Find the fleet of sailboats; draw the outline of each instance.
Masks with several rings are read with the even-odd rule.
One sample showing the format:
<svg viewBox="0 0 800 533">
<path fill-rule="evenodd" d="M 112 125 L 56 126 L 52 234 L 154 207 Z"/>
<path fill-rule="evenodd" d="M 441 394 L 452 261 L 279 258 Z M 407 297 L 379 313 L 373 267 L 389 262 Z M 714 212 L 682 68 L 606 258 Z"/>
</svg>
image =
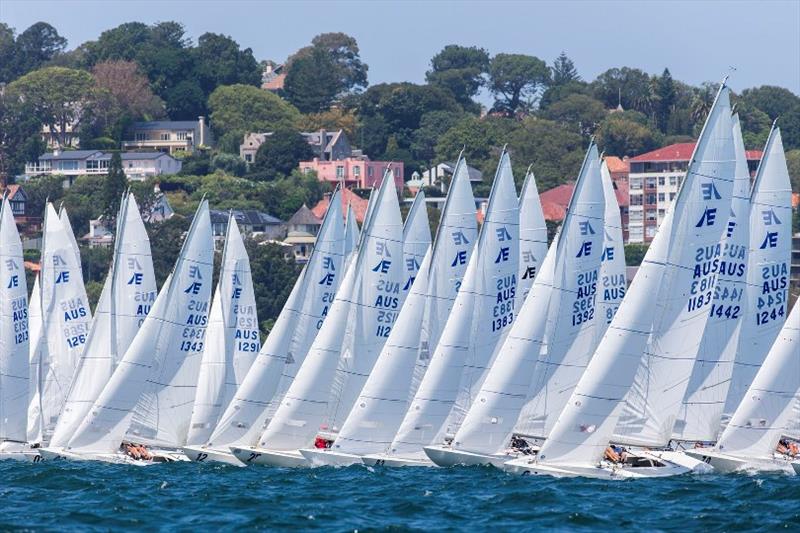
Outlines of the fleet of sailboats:
<svg viewBox="0 0 800 533">
<path fill-rule="evenodd" d="M 158 291 L 148 235 L 133 193 L 124 194 L 118 212 L 111 264 L 93 316 L 84 287 L 79 249 L 65 208 L 45 207 L 39 271 L 28 294 L 21 241 L 7 197 L 0 207 L 0 459 L 100 461 L 136 465 L 183 461 L 283 467 L 368 465 L 385 467 L 490 465 L 515 474 L 616 479 L 672 476 L 691 472 L 774 471 L 800 475 L 800 305 L 790 310 L 791 190 L 780 130 L 774 123 L 751 187 L 739 116 L 732 113 L 729 87 L 722 81 L 674 204 L 667 212 L 632 282 L 628 284 L 619 204 L 609 169 L 593 141 L 589 143 L 565 216 L 550 244 L 534 174 L 529 167 L 518 195 L 509 152 L 502 150 L 485 211 L 477 212 L 464 157 L 458 158 L 433 240 L 426 194 L 418 192 L 404 220 L 391 170 L 372 192 L 361 230 L 339 187 L 333 192 L 313 250 L 266 339 L 261 341 L 254 284 L 244 237 L 233 214 L 228 218 L 216 287 L 212 287 L 215 249 L 207 201 L 200 201 L 172 272 Z"/>
</svg>

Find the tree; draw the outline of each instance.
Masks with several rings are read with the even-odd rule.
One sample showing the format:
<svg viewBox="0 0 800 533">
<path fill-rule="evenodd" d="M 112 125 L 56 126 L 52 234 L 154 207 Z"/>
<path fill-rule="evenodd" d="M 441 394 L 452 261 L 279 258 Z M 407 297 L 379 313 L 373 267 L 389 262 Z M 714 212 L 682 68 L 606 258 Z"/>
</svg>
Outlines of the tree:
<svg viewBox="0 0 800 533">
<path fill-rule="evenodd" d="M 574 81 L 559 85 L 551 84 L 543 93 L 539 101 L 539 111 L 547 110 L 549 106 L 566 98 L 571 95 L 576 94 L 588 96 L 592 97 L 592 93 L 589 88 L 589 84 L 582 81 Z"/>
<path fill-rule="evenodd" d="M 590 135 L 608 113 L 602 103 L 588 96 L 580 94 L 573 94 L 560 101 L 554 103 L 542 113 L 543 117 L 566 125 L 572 130 L 585 136 Z"/>
<path fill-rule="evenodd" d="M 762 111 L 772 120 L 778 119 L 778 123 L 780 127 L 784 144 L 787 149 L 800 148 L 800 97 L 785 88 L 770 86 L 762 86 L 742 91 L 740 99 L 741 103 L 746 103 Z"/>
<path fill-rule="evenodd" d="M 205 33 L 199 37 L 197 47 L 191 50 L 194 61 L 194 77 L 206 95 L 211 94 L 218 86 L 240 84 L 259 86 L 261 81 L 261 69 L 250 48 L 241 49 L 236 41 L 227 36 L 211 33 Z"/>
<path fill-rule="evenodd" d="M 313 113 L 304 115 L 300 118 L 299 129 L 303 131 L 314 131 L 322 129 L 329 131 L 343 130 L 346 136 L 352 141 L 355 137 L 358 126 L 358 117 L 351 111 L 336 107 L 329 110 L 318 113 Z"/>
<path fill-rule="evenodd" d="M 0 83 L 7 83 L 14 79 L 17 75 L 15 61 L 16 46 L 13 28 L 4 23 L 0 22 Z"/>
<path fill-rule="evenodd" d="M 293 60 L 285 79 L 284 86 L 284 91 L 288 100 L 303 113 L 321 112 L 328 109 L 335 99 L 341 88 L 337 75 L 337 68 L 330 54 L 322 48 L 313 47 L 311 52 Z"/>
<path fill-rule="evenodd" d="M 110 226 L 113 226 L 120 206 L 120 202 L 122 195 L 126 192 L 128 185 L 127 179 L 123 169 L 121 157 L 120 153 L 115 151 L 112 155 L 109 165 L 108 174 L 103 184 L 103 193 L 105 208 L 104 217 L 110 221 Z"/>
<path fill-rule="evenodd" d="M 465 117 L 465 113 L 450 111 L 432 111 L 425 114 L 421 117 L 419 127 L 414 131 L 412 141 L 410 148 L 414 157 L 429 164 L 433 164 L 435 156 L 435 146 L 439 139 L 443 135 Z"/>
<path fill-rule="evenodd" d="M 652 111 L 653 96 L 650 75 L 636 68 L 623 67 L 610 69 L 602 73 L 590 84 L 594 97 L 604 103 L 607 108 L 616 108 L 620 103 L 625 110 L 633 110 L 648 114 Z"/>
<path fill-rule="evenodd" d="M 489 71 L 489 88 L 495 99 L 494 109 L 500 111 L 511 114 L 530 111 L 533 107 L 542 90 L 548 83 L 550 79 L 550 72 L 545 62 L 537 57 L 518 54 L 501 54 L 496 55 L 491 61 Z"/>
<path fill-rule="evenodd" d="M 162 93 L 166 103 L 166 109 L 170 118 L 174 120 L 192 120 L 205 113 L 206 107 L 206 97 L 198 83 L 192 79 L 186 79 L 181 81 L 176 85 L 166 90 Z"/>
<path fill-rule="evenodd" d="M 35 160 L 44 151 L 45 147 L 40 135 L 41 123 L 35 116 L 31 105 L 23 100 L 14 97 L 7 92 L 0 91 L 0 185 L 4 185 L 13 181 L 13 177 L 22 172 L 26 163 Z"/>
<path fill-rule="evenodd" d="M 286 129 L 278 129 L 258 149 L 253 167 L 256 172 L 263 173 L 269 181 L 279 175 L 289 175 L 298 165 L 300 161 L 309 160 L 314 156 L 313 150 L 304 137 L 295 131 Z"/>
<path fill-rule="evenodd" d="M 560 55 L 555 60 L 551 69 L 551 86 L 560 86 L 581 81 L 581 79 L 572 61 L 563 50 Z"/>
<path fill-rule="evenodd" d="M 613 113 L 601 122 L 596 134 L 598 146 L 608 154 L 621 157 L 626 156 L 633 156 L 654 149 L 660 145 L 661 136 L 647 126 L 630 118 L 630 114 Z"/>
<path fill-rule="evenodd" d="M 229 132 L 238 132 L 242 135 L 246 132 L 266 132 L 278 129 L 295 128 L 300 119 L 300 114 L 297 109 L 276 95 L 249 85 L 232 85 L 218 87 L 209 98 L 208 105 L 211 112 L 210 116 L 212 125 L 219 136 Z"/>
<path fill-rule="evenodd" d="M 791 183 L 791 188 L 793 192 L 800 192 L 800 149 L 792 149 L 794 150 L 787 151 L 785 155 Z"/>
<path fill-rule="evenodd" d="M 292 261 L 286 261 L 285 252 L 281 245 L 257 243 L 250 239 L 246 239 L 245 244 L 250 262 L 250 267 L 253 279 L 261 281 L 254 286 L 257 313 L 261 327 L 262 333 L 267 333 L 281 311 L 300 272 L 300 267 Z"/>
<path fill-rule="evenodd" d="M 312 47 L 326 50 L 336 66 L 335 73 L 339 82 L 340 92 L 358 92 L 367 86 L 367 78 L 368 66 L 360 60 L 359 49 L 356 39 L 344 33 L 336 32 L 332 33 L 325 33 L 318 35 L 312 39 Z"/>
<path fill-rule="evenodd" d="M 702 127 L 711 108 L 719 88 L 717 84 L 704 82 L 701 87 L 695 89 L 691 105 L 691 117 L 695 125 L 696 132 L 699 136 L 699 129 Z"/>
<path fill-rule="evenodd" d="M 631 243 L 624 246 L 626 263 L 627 266 L 640 266 L 649 246 L 648 244 L 643 244 Z"/>
<path fill-rule="evenodd" d="M 460 104 L 466 108 L 472 108 L 476 104 L 471 100 L 485 83 L 484 77 L 489 68 L 489 55 L 486 50 L 475 46 L 467 47 L 456 45 L 447 45 L 431 59 L 431 68 L 426 74 L 426 80 L 429 84 L 449 90 Z"/>
<path fill-rule="evenodd" d="M 73 130 L 79 127 L 84 106 L 91 99 L 94 88 L 94 78 L 87 72 L 59 67 L 48 67 L 26 74 L 9 85 L 7 90 L 11 98 L 18 98 L 29 104 L 32 112 L 39 122 L 48 126 L 51 133 L 56 136 L 60 145 L 66 145 L 67 126 L 71 125 Z"/>
<path fill-rule="evenodd" d="M 577 133 L 561 127 L 551 121 L 527 116 L 507 138 L 508 147 L 514 167 L 514 173 L 518 186 L 522 184 L 527 166 L 532 163 L 539 191 L 544 191 L 577 177 L 589 140 Z M 496 158 L 492 163 L 496 165 Z"/>
<path fill-rule="evenodd" d="M 676 97 L 675 85 L 669 69 L 665 68 L 661 77 L 655 79 L 656 89 L 656 109 L 655 116 L 657 127 L 664 133 L 668 133 L 669 120 L 674 108 Z"/>
<path fill-rule="evenodd" d="M 49 24 L 44 22 L 37 22 L 18 35 L 16 39 L 14 56 L 16 75 L 22 75 L 39 68 L 59 54 L 67 47 L 67 40 L 58 34 L 57 30 Z"/>
</svg>

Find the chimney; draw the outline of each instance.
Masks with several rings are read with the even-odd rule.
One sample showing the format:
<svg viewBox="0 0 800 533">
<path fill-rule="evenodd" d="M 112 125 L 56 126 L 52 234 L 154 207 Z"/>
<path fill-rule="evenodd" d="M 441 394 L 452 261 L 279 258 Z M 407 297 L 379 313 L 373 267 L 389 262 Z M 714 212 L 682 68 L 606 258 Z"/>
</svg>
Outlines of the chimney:
<svg viewBox="0 0 800 533">
<path fill-rule="evenodd" d="M 205 143 L 205 118 L 204 116 L 200 116 L 198 117 L 199 129 L 199 145 L 204 147 Z"/>
</svg>

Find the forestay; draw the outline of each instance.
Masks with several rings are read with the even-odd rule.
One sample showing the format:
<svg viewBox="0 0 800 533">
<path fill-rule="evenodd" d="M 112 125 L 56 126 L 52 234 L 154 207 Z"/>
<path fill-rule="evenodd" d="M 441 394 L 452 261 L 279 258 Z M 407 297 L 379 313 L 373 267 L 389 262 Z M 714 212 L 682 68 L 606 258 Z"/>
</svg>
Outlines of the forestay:
<svg viewBox="0 0 800 533">
<path fill-rule="evenodd" d="M 248 255 L 236 220 L 232 213 L 229 215 L 220 273 L 209 317 L 209 324 L 198 379 L 197 391 L 187 441 L 191 445 L 205 444 L 216 426 L 222 412 L 227 406 L 246 375 L 260 349 L 260 337 L 253 284 Z"/>
<path fill-rule="evenodd" d="M 780 130 L 774 125 L 763 152 L 751 194 L 750 221 L 747 282 L 740 338 L 724 410 L 724 419 L 736 410 L 782 326 L 788 312 L 788 307 L 791 242 L 791 187 Z"/>
<path fill-rule="evenodd" d="M 50 445 L 54 447 L 65 447 L 108 382 L 118 362 L 133 340 L 156 298 L 157 292 L 149 239 L 134 196 L 129 194 L 123 198 L 117 219 L 118 227 L 113 252 L 112 264 L 101 294 L 88 338 L 65 403 L 58 420 Z"/>
<path fill-rule="evenodd" d="M 733 132 L 736 162 L 731 210 L 726 232 L 721 243 L 717 281 L 707 324 L 700 343 L 695 363 L 684 400 L 673 430 L 673 438 L 686 441 L 715 441 L 719 434 L 722 412 L 730 382 L 733 362 L 736 355 L 744 312 L 747 262 L 747 251 L 749 244 L 750 191 L 750 175 L 738 115 L 733 116 Z"/>
<path fill-rule="evenodd" d="M 697 255 L 708 247 L 713 249 L 719 242 L 728 218 L 717 218 L 716 213 L 729 214 L 733 171 L 725 161 L 733 159 L 729 98 L 729 89 L 723 84 L 712 108 L 689 167 L 686 178 L 676 201 L 668 212 L 613 320 L 579 382 L 539 453 L 539 460 L 544 463 L 595 464 L 602 458 L 605 449 L 612 438 L 623 401 L 632 386 L 640 364 L 650 358 L 646 353 L 649 338 L 655 324 L 661 332 L 668 321 L 684 334 L 683 321 L 707 317 L 713 288 L 708 286 L 708 275 L 701 274 L 705 261 L 696 265 Z M 703 282 L 707 285 L 705 292 L 696 296 L 690 294 L 692 281 Z M 700 268 L 700 278 L 692 280 L 696 266 Z M 719 148 L 730 145 L 723 154 Z M 667 262 L 671 273 L 664 273 Z M 719 143 L 727 135 L 728 141 Z M 681 294 L 682 301 L 674 301 Z"/>
<path fill-rule="evenodd" d="M 266 448 L 281 450 L 294 450 L 310 445 L 319 429 L 334 426 L 338 410 L 340 416 L 344 416 L 354 400 L 392 328 L 393 322 L 401 304 L 402 256 L 402 223 L 392 173 L 387 171 L 377 194 L 373 197 L 374 207 L 368 211 L 357 254 L 348 266 L 342 286 L 334 301 L 329 314 L 303 363 L 262 436 L 259 445 Z"/>
<path fill-rule="evenodd" d="M 325 321 L 342 279 L 345 266 L 343 256 L 352 230 L 346 231 L 342 223 L 341 191 L 337 189 L 332 196 L 328 209 L 318 233 L 314 249 L 306 265 L 295 283 L 289 296 L 252 366 L 221 417 L 208 442 L 208 446 L 254 445 L 286 390 L 293 380 L 311 345 Z M 351 220 L 349 209 L 348 214 L 348 228 Z"/>
<path fill-rule="evenodd" d="M 198 208 L 173 270 L 166 281 L 141 327 L 107 384 L 70 441 L 69 448 L 78 453 L 115 453 L 132 425 L 134 409 L 140 409 L 130 440 L 171 447 L 184 446 L 196 387 L 200 354 L 203 348 L 212 277 L 213 242 L 207 201 L 203 200 Z M 144 395 L 145 403 L 139 407 Z"/>
<path fill-rule="evenodd" d="M 771 460 L 779 441 L 795 415 L 793 409 L 800 390 L 800 311 L 800 305 L 795 303 L 791 312 L 742 401 L 719 439 L 717 449 L 724 453 L 747 458 Z"/>
<path fill-rule="evenodd" d="M 603 301 L 603 288 L 601 282 L 601 267 L 603 255 L 614 256 L 614 250 L 608 253 L 604 247 L 606 228 L 606 195 L 596 146 L 592 143 L 589 147 L 579 174 L 558 241 L 553 289 L 547 312 L 546 343 L 540 352 L 531 383 L 528 402 L 521 414 L 516 429 L 521 434 L 540 437 L 547 436 L 560 412 L 580 379 L 599 340 L 597 330 L 604 329 L 605 322 L 597 303 Z M 609 225 L 609 230 L 614 232 L 613 226 Z"/>
<path fill-rule="evenodd" d="M 23 262 L 23 252 L 22 245 L 8 198 L 4 195 L 0 212 L 0 442 L 6 440 L 24 442 L 27 438 L 26 428 L 28 401 L 29 373 L 29 323 L 27 285 Z"/>
</svg>

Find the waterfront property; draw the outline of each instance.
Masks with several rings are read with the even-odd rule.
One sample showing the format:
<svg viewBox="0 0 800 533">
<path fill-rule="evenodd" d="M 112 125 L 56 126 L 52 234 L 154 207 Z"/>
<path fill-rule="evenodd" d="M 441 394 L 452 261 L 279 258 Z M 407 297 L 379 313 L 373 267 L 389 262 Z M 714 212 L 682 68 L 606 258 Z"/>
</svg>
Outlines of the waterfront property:
<svg viewBox="0 0 800 533">
<path fill-rule="evenodd" d="M 43 154 L 36 162 L 28 163 L 25 168 L 25 177 L 58 175 L 64 177 L 64 188 L 69 187 L 79 175 L 107 175 L 112 153 L 96 150 L 84 150 L 64 151 L 57 150 Z M 122 152 L 121 156 L 124 173 L 129 180 L 143 180 L 151 176 L 175 174 L 180 171 L 182 163 L 168 154 L 161 152 Z"/>
<path fill-rule="evenodd" d="M 186 152 L 193 153 L 197 148 L 214 146 L 214 138 L 204 116 L 200 116 L 197 121 L 163 121 L 135 122 L 129 129 L 127 133 L 127 139 L 122 142 L 122 150 L 142 150 L 157 151 L 172 154 L 176 152 Z"/>
</svg>

